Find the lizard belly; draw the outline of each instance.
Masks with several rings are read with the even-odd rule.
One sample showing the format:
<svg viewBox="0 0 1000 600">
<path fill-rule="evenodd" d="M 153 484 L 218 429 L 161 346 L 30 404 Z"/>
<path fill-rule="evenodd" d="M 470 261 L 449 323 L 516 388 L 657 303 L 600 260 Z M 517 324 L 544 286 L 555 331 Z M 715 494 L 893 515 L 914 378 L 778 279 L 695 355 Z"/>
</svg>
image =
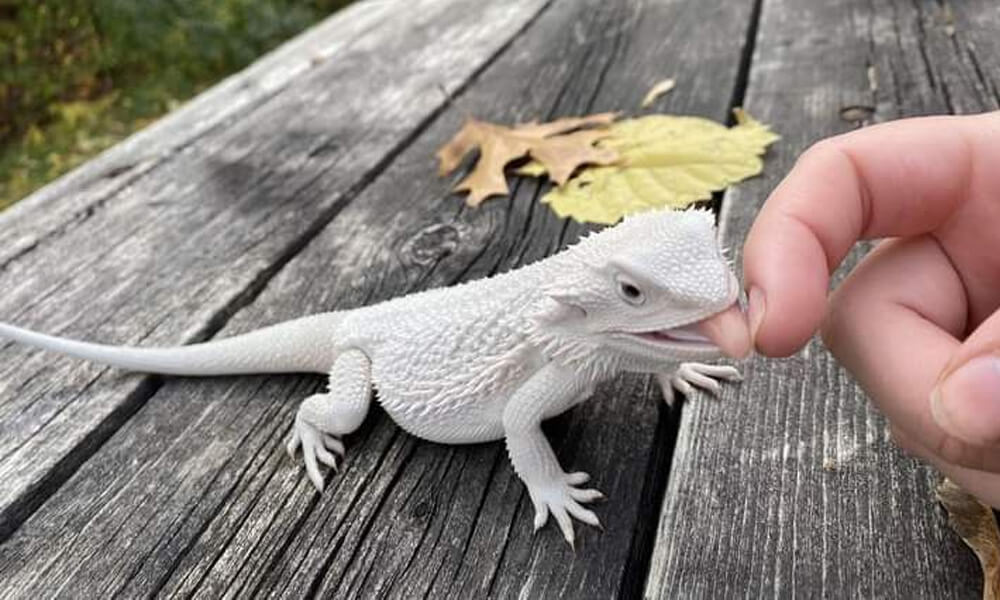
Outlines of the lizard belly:
<svg viewBox="0 0 1000 600">
<path fill-rule="evenodd" d="M 384 392 L 379 389 L 377 398 L 386 411 L 399 426 L 412 435 L 438 443 L 455 444 L 479 443 L 498 440 L 504 437 L 502 417 L 506 399 L 497 397 L 478 399 L 474 402 L 462 403 L 442 408 L 442 404 L 431 398 L 421 400 L 408 397 L 402 399 Z"/>
<path fill-rule="evenodd" d="M 473 353 L 445 353 L 442 349 L 427 348 L 426 353 L 385 360 L 387 352 L 378 352 L 374 358 L 372 375 L 378 401 L 398 425 L 413 435 L 436 442 L 453 444 L 486 442 L 503 438 L 503 413 L 507 403 L 524 381 L 537 367 L 531 357 L 520 350 L 510 347 L 501 351 L 490 352 L 484 349 Z"/>
<path fill-rule="evenodd" d="M 397 424 L 418 437 L 442 443 L 475 443 L 503 438 L 503 412 L 507 403 L 527 377 L 541 366 L 542 357 L 528 342 L 523 310 L 536 296 L 532 286 L 505 284 L 499 279 L 452 288 L 434 290 L 368 309 L 361 309 L 343 323 L 338 333 L 341 345 L 360 348 L 371 359 L 371 375 L 377 399 Z"/>
</svg>

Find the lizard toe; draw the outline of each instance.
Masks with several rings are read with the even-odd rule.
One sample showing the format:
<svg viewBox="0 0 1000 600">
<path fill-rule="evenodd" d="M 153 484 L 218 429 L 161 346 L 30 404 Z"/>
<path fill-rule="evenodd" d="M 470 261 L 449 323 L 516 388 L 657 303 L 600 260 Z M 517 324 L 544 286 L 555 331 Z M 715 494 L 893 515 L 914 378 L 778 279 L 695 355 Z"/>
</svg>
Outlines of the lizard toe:
<svg viewBox="0 0 1000 600">
<path fill-rule="evenodd" d="M 338 467 L 337 459 L 335 455 L 322 446 L 318 445 L 315 449 L 315 453 L 318 461 L 335 471 L 337 471 Z"/>
<path fill-rule="evenodd" d="M 572 521 L 574 518 L 594 527 L 602 529 L 601 523 L 594 512 L 581 506 L 580 502 L 589 502 L 604 498 L 603 494 L 595 489 L 579 489 L 573 484 L 589 481 L 587 473 L 577 472 L 563 475 L 549 482 L 536 485 L 529 485 L 529 494 L 536 511 L 534 523 L 536 531 L 545 525 L 550 515 L 554 518 L 564 538 L 575 549 L 575 534 Z"/>
<path fill-rule="evenodd" d="M 575 501 L 572 500 L 566 503 L 566 510 L 571 516 L 582 522 L 599 529 L 603 529 L 603 528 L 598 518 L 594 512 L 581 506 Z"/>
<path fill-rule="evenodd" d="M 324 488 L 324 480 L 319 466 L 319 462 L 332 467 L 336 464 L 336 459 L 326 448 L 323 444 L 323 434 L 299 415 L 295 420 L 293 438 L 299 440 L 297 444 L 301 446 L 303 459 L 308 477 L 317 491 L 322 492 Z"/>
<path fill-rule="evenodd" d="M 305 448 L 304 458 L 307 474 L 313 485 L 318 492 L 322 493 L 324 488 L 324 483 L 323 478 L 320 472 L 317 460 L 315 453 L 309 451 Z"/>
<path fill-rule="evenodd" d="M 597 489 L 582 489 L 574 488 L 570 490 L 570 497 L 578 502 L 588 503 L 599 500 L 604 500 L 605 496 Z"/>
<path fill-rule="evenodd" d="M 537 502 L 535 504 L 534 531 L 536 532 L 542 528 L 547 523 L 549 516 L 549 510 L 547 505 L 543 503 Z"/>
<path fill-rule="evenodd" d="M 345 446 L 339 439 L 329 434 L 323 433 L 323 441 L 326 448 L 331 451 L 341 456 L 343 456 L 345 452 Z"/>
<path fill-rule="evenodd" d="M 286 445 L 286 451 L 290 458 L 294 458 L 296 452 L 301 443 L 301 440 L 297 428 L 293 426 L 293 427 Z"/>
<path fill-rule="evenodd" d="M 564 506 L 555 506 L 550 509 L 567 543 L 575 550 L 575 534 L 573 525 L 569 514 Z"/>
</svg>

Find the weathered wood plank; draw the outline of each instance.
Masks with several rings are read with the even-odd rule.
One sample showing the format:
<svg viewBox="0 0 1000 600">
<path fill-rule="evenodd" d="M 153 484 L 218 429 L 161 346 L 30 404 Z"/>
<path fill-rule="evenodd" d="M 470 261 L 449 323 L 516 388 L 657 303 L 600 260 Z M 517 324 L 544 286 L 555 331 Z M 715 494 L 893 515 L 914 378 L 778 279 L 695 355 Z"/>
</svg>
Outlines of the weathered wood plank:
<svg viewBox="0 0 1000 600">
<path fill-rule="evenodd" d="M 741 387 L 727 390 L 721 403 L 699 398 L 685 406 L 646 593 L 649 598 L 810 597 L 970 598 L 979 595 L 979 577 L 973 557 L 950 531 L 932 496 L 938 476 L 892 447 L 884 420 L 869 407 L 862 392 L 817 341 L 789 360 L 752 359 L 745 367 L 747 379 Z M 995 45 L 1000 14 L 990 2 L 967 2 L 957 11 L 956 37 L 948 37 L 941 4 L 931 1 L 817 3 L 791 0 L 765 0 L 745 104 L 755 116 L 774 124 L 783 137 L 767 158 L 764 176 L 730 191 L 725 197 L 722 214 L 726 243 L 738 251 L 761 203 L 798 156 L 812 142 L 852 127 L 843 117 L 874 111 L 869 120 L 885 120 L 927 113 L 986 110 L 997 106 L 989 91 L 997 79 L 978 75 L 964 49 L 967 42 Z M 997 54 L 979 54 L 980 73 L 997 74 Z M 868 246 L 852 254 L 847 266 L 855 264 Z M 971 14 L 993 16 L 974 21 Z"/>
<path fill-rule="evenodd" d="M 227 121 L 184 143 L 183 147 L 89 208 L 73 225 L 41 239 L 0 268 L 0 318 L 47 332 L 118 343 L 173 344 L 210 335 L 293 255 L 439 111 L 446 101 L 438 86 L 457 90 L 538 14 L 546 0 L 484 5 L 473 0 L 390 1 L 373 25 L 363 10 L 355 10 L 358 31 L 351 43 L 293 79 L 259 84 L 273 91 L 250 101 Z M 131 377 L 4 343 L 0 353 L 0 540 L 149 396 L 158 384 L 150 377 Z M 0 231 L 15 231 L 33 205 L 40 219 L 48 208 L 35 202 L 11 216 L 0 215 Z M 200 130 L 198 109 L 184 117 L 192 130 Z M 325 46 L 306 43 L 303 52 Z M 241 100 L 224 94 L 217 102 Z M 344 22 L 334 32 L 353 29 Z"/>
<path fill-rule="evenodd" d="M 608 531 L 602 534 L 581 526 L 575 556 L 553 528 L 532 536 L 531 507 L 499 444 L 453 447 L 421 442 L 398 431 L 380 411 L 348 442 L 349 454 L 343 472 L 330 478 L 328 491 L 319 497 L 281 447 L 298 400 L 323 385 L 317 378 L 263 378 L 169 381 L 0 548 L 0 568 L 11 597 L 84 595 L 100 593 L 224 596 L 431 596 L 435 597 L 526 596 L 606 597 L 637 590 L 652 525 L 649 505 L 666 467 L 659 397 L 645 378 L 627 377 L 602 387 L 593 400 L 548 427 L 563 465 L 590 471 L 611 503 L 598 509 Z M 548 254 L 580 232 L 537 204 L 538 184 L 520 181 L 513 199 L 492 201 L 472 212 L 447 192 L 448 183 L 434 176 L 433 150 L 458 129 L 464 111 L 503 122 L 608 109 L 633 110 L 651 84 L 667 75 L 677 77 L 678 87 L 661 105 L 672 111 L 725 119 L 729 108 L 752 2 L 619 2 L 564 0 L 556 2 L 459 98 L 460 108 L 450 109 L 409 147 L 244 309 L 221 332 L 227 334 L 311 312 L 365 304 L 412 290 L 483 276 Z"/>
</svg>

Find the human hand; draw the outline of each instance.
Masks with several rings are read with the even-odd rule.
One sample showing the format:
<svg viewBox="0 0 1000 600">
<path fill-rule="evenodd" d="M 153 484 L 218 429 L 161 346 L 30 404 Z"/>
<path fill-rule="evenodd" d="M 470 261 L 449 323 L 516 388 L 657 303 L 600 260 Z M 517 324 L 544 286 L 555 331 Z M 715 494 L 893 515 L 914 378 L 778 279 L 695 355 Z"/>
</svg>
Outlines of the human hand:
<svg viewBox="0 0 1000 600">
<path fill-rule="evenodd" d="M 808 150 L 772 194 L 751 229 L 744 251 L 744 271 L 749 297 L 749 318 L 757 350 L 767 356 L 785 356 L 801 348 L 818 328 L 831 351 L 855 377 L 889 420 L 895 440 L 907 450 L 929 461 L 957 483 L 993 506 L 1000 506 L 1000 184 L 1000 112 L 974 116 L 909 119 L 866 128 L 820 142 Z M 829 277 L 858 239 L 891 238 L 880 243 L 827 300 Z"/>
</svg>

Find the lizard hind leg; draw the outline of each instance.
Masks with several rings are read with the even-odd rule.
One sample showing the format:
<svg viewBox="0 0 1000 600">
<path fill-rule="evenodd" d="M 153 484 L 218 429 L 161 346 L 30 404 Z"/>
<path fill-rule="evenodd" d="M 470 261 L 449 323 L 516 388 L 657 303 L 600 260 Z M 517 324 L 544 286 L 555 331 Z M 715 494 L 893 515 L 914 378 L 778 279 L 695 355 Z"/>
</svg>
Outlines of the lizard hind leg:
<svg viewBox="0 0 1000 600">
<path fill-rule="evenodd" d="M 344 352 L 337 357 L 330 372 L 329 389 L 326 393 L 312 395 L 305 399 L 299 407 L 287 446 L 288 453 L 293 456 L 296 450 L 301 446 L 307 474 L 318 491 L 323 492 L 324 482 L 319 466 L 320 462 L 336 471 L 337 465 L 336 455 L 344 455 L 344 446 L 338 437 L 355 431 L 365 419 L 371 402 L 371 361 L 361 350 L 352 349 Z"/>
</svg>

